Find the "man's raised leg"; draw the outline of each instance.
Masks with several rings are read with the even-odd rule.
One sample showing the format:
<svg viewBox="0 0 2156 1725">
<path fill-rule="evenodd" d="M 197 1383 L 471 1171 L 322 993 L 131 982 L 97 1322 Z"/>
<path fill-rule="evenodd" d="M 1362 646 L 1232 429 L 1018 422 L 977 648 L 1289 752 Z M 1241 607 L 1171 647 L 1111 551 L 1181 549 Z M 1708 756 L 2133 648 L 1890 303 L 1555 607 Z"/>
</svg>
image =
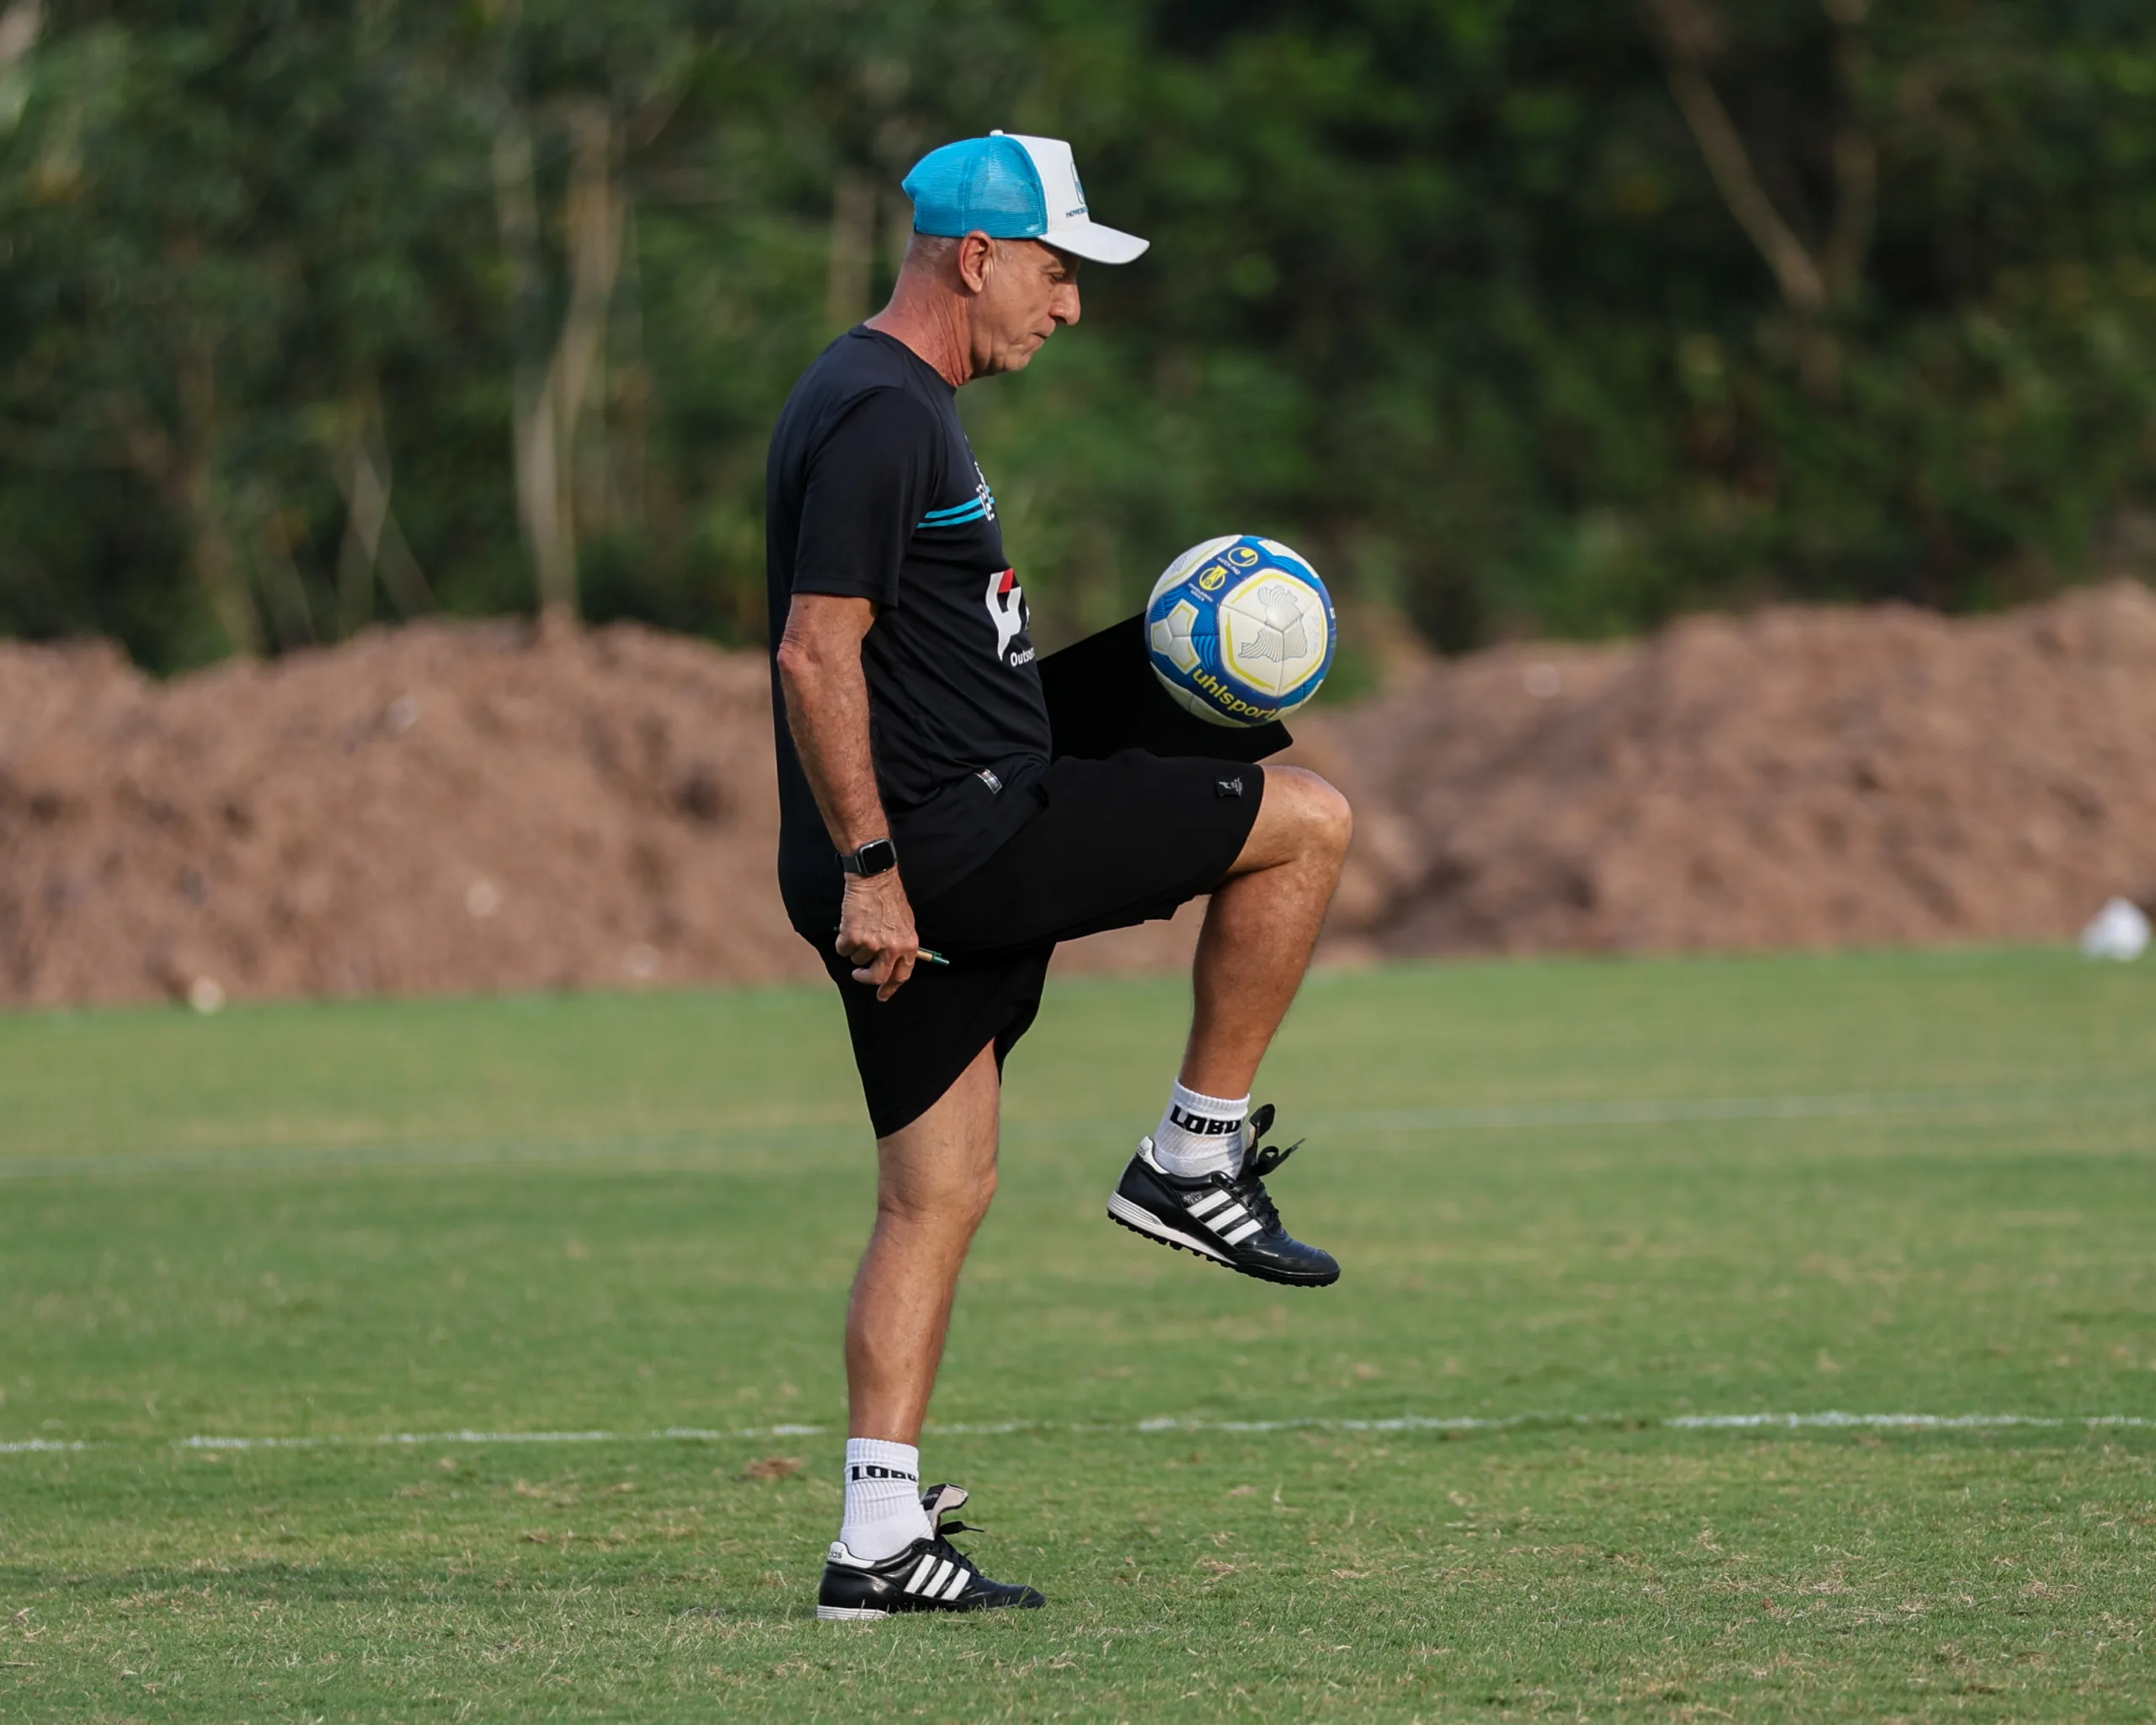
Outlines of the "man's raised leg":
<svg viewBox="0 0 2156 1725">
<path fill-rule="evenodd" d="M 1209 905 L 1194 962 L 1193 1025 L 1178 1079 L 1156 1132 L 1142 1141 L 1108 1203 L 1110 1216 L 1135 1231 L 1264 1279 L 1294 1285 L 1325 1285 L 1338 1279 L 1335 1260 L 1288 1235 L 1261 1180 L 1285 1157 L 1272 1150 L 1251 1157 L 1272 1119 L 1270 1108 L 1250 1116 L 1250 1092 L 1257 1068 L 1301 983 L 1352 838 L 1352 816 L 1344 798 L 1321 777 L 1299 768 L 1267 768 L 1263 799 L 1243 849 Z"/>
<path fill-rule="evenodd" d="M 1289 766 L 1266 770 L 1264 794 L 1257 819 L 1226 880 L 1212 894 L 1193 965 L 1194 1016 L 1179 1079 L 1189 1090 L 1229 1097 L 1247 1094 L 1262 1059 L 1299 989 L 1341 873 L 1352 836 L 1352 815 L 1345 797 L 1317 774 Z"/>
</svg>

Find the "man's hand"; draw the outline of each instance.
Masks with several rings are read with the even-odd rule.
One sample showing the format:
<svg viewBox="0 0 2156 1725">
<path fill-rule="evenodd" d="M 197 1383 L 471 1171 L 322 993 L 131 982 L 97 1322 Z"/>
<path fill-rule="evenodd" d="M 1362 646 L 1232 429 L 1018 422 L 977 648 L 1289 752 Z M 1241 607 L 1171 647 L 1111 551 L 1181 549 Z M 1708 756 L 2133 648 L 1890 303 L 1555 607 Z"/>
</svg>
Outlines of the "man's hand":
<svg viewBox="0 0 2156 1725">
<path fill-rule="evenodd" d="M 912 975 L 921 950 L 913 916 L 897 869 L 867 878 L 850 875 L 846 878 L 840 929 L 834 949 L 857 966 L 851 975 L 856 983 L 877 985 L 878 1001 L 888 1001 Z"/>
</svg>

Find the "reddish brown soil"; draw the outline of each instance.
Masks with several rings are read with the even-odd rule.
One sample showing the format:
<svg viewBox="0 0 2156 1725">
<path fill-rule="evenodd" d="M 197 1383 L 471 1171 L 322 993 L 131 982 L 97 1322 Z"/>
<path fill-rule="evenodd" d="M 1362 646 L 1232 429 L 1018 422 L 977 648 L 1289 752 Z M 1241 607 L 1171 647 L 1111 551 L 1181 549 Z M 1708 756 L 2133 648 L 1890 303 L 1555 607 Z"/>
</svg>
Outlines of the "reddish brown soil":
<svg viewBox="0 0 2156 1725">
<path fill-rule="evenodd" d="M 1386 952 L 1716 949 L 2065 938 L 2112 895 L 2156 897 L 2156 595 L 2121 582 L 1998 618 L 1960 622 L 1907 609 L 1768 611 L 1746 620 L 1697 617 L 1645 644 L 1598 648 L 1510 647 L 1432 669 L 1379 700 L 1311 729 L 1304 757 L 1336 776 L 1358 809 L 1358 846 L 1333 918 L 1335 934 Z"/>
<path fill-rule="evenodd" d="M 46 1003 L 182 997 L 206 978 L 226 996 L 444 991 L 763 980 L 822 974 L 782 915 L 773 877 L 776 812 L 766 660 L 632 627 L 536 633 L 520 625 L 427 623 L 266 664 L 232 663 L 165 685 L 142 677 L 104 643 L 49 649 L 0 643 L 0 1001 Z M 1185 945 L 1181 931 L 1158 926 L 1081 945 L 1070 958 L 1077 968 L 1147 966 Z"/>
<path fill-rule="evenodd" d="M 775 809 L 765 662 L 628 627 L 582 632 L 439 623 L 371 634 L 343 649 L 153 683 L 104 646 L 0 647 L 0 1001 L 51 1003 L 182 996 L 205 979 L 237 996 L 617 985 L 815 975 L 814 959 L 783 921 L 772 879 Z M 1333 951 L 1719 948 L 2068 936 L 2111 893 L 2156 894 L 2156 597 L 2122 584 L 1998 620 L 1954 623 L 1914 612 L 1769 612 L 1746 621 L 1694 620 L 1642 646 L 1506 649 L 1412 673 L 1379 702 L 1303 723 L 1301 757 L 1337 776 L 1358 806 L 1358 845 L 1333 921 Z M 1064 963 L 1120 969 L 1177 962 L 1190 943 L 1188 919 L 1080 944 Z"/>
</svg>

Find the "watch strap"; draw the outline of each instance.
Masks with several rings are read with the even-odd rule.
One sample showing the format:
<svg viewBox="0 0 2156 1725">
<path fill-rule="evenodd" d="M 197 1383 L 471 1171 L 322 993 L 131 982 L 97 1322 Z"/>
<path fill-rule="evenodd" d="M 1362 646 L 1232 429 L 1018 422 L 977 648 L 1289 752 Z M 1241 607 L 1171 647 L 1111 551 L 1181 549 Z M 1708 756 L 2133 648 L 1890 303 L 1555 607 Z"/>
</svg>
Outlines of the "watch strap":
<svg viewBox="0 0 2156 1725">
<path fill-rule="evenodd" d="M 895 868 L 897 862 L 895 846 L 889 837 L 868 841 L 851 853 L 841 852 L 838 857 L 842 873 L 863 878 L 872 878 Z"/>
</svg>

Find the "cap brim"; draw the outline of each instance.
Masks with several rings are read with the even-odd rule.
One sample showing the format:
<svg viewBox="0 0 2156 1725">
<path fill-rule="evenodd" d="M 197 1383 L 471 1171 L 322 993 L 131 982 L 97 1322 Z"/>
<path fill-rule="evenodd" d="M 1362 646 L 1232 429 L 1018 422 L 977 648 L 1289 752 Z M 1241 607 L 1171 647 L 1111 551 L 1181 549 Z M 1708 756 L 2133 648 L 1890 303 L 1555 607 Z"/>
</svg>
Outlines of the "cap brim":
<svg viewBox="0 0 2156 1725">
<path fill-rule="evenodd" d="M 1040 236 L 1043 243 L 1090 261 L 1113 265 L 1133 262 L 1149 248 L 1150 241 L 1088 220 L 1052 230 Z"/>
</svg>

